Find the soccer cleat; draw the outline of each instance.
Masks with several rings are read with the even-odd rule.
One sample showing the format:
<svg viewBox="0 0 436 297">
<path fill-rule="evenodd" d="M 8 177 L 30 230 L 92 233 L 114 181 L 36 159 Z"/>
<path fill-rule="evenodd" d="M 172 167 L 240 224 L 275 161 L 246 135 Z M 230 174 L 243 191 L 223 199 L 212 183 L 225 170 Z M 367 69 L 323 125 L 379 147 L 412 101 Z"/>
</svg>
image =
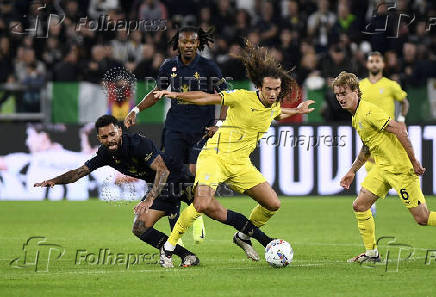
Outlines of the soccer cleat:
<svg viewBox="0 0 436 297">
<path fill-rule="evenodd" d="M 160 260 L 159 262 L 161 267 L 166 268 L 174 268 L 174 266 L 172 260 L 172 253 L 164 250 L 164 248 L 163 246 L 160 250 Z"/>
<path fill-rule="evenodd" d="M 193 226 L 193 238 L 195 242 L 196 243 L 198 244 L 203 242 L 205 238 L 205 229 L 204 225 L 203 218 L 204 217 L 200 216 L 194 221 Z"/>
<path fill-rule="evenodd" d="M 245 240 L 241 239 L 238 235 L 238 232 L 236 232 L 233 237 L 233 242 L 244 250 L 245 253 L 248 258 L 253 260 L 254 261 L 259 261 L 260 259 L 259 255 L 253 247 L 251 241 L 252 240 Z"/>
<path fill-rule="evenodd" d="M 368 262 L 377 263 L 381 262 L 381 260 L 380 255 L 377 255 L 377 257 L 370 257 L 368 256 L 364 253 L 360 254 L 359 255 L 349 259 L 346 261 L 349 263 L 357 262 L 358 263 Z"/>
<path fill-rule="evenodd" d="M 200 262 L 199 258 L 194 254 L 189 254 L 191 255 L 188 255 L 183 258 L 181 263 L 180 266 L 186 268 L 186 267 L 195 266 L 199 264 Z"/>
</svg>

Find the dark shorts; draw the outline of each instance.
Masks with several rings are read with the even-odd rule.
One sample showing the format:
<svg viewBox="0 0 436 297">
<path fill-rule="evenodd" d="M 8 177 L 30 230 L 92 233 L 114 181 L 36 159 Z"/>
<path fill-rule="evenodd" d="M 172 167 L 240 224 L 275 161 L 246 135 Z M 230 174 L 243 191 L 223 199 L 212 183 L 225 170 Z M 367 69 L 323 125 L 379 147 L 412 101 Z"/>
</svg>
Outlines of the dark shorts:
<svg viewBox="0 0 436 297">
<path fill-rule="evenodd" d="M 207 140 L 207 137 L 203 138 L 204 133 L 196 133 L 192 134 L 166 129 L 164 130 L 163 141 L 163 147 L 166 154 L 167 154 L 176 160 L 180 160 L 185 164 L 195 164 L 199 154 Z"/>
<path fill-rule="evenodd" d="M 193 200 L 193 192 L 192 187 L 194 179 L 193 177 L 186 176 L 184 180 L 179 183 L 176 187 L 176 189 L 168 190 L 163 190 L 160 195 L 154 200 L 152 205 L 150 208 L 155 210 L 164 211 L 166 216 L 171 216 L 179 213 L 181 204 L 182 201 L 189 205 Z"/>
</svg>

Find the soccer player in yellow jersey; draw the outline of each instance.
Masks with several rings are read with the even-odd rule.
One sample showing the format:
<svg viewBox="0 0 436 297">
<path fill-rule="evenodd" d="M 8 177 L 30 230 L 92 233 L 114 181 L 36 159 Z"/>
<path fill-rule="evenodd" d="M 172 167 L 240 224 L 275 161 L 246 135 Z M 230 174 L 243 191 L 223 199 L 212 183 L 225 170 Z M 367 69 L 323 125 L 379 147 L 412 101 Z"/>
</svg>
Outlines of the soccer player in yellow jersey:
<svg viewBox="0 0 436 297">
<path fill-rule="evenodd" d="M 397 117 L 397 121 L 403 124 L 408 113 L 409 103 L 406 97 L 408 93 L 404 92 L 398 83 L 383 76 L 384 63 L 382 54 L 376 51 L 369 53 L 367 59 L 366 66 L 369 73 L 368 77 L 360 81 L 359 88 L 362 93 L 361 99 L 375 104 L 383 110 L 393 119 L 395 118 L 395 100 L 401 103 L 401 111 Z M 374 165 L 374 159 L 370 157 L 365 164 L 365 168 L 368 174 Z M 373 215 L 375 215 L 376 209 L 374 203 L 371 208 Z"/>
<path fill-rule="evenodd" d="M 419 176 L 424 174 L 425 170 L 416 158 L 405 128 L 379 107 L 367 101 L 361 99 L 361 93 L 358 80 L 354 74 L 343 71 L 335 79 L 333 83 L 333 89 L 337 99 L 342 108 L 349 111 L 352 115 L 352 125 L 357 131 L 363 143 L 363 147 L 351 168 L 341 180 L 341 186 L 347 190 L 354 179 L 356 173 L 371 155 L 375 160 L 375 166 L 366 177 L 357 198 L 353 201 L 353 207 L 357 220 L 358 226 L 366 251 L 359 255 L 347 261 L 352 262 L 359 262 L 368 261 L 379 262 L 380 258 L 375 239 L 375 224 L 370 209 L 371 205 L 379 198 L 384 198 L 391 187 L 397 191 L 402 202 L 408 209 L 418 224 L 436 226 L 436 212 L 427 210 L 426 202 L 420 187 Z"/>
<path fill-rule="evenodd" d="M 234 90 L 230 91 L 224 91 L 217 94 L 210 94 L 198 91 L 180 93 L 164 91 L 155 92 L 157 98 L 165 96 L 200 105 L 217 104 L 228 106 L 227 117 L 223 124 L 205 146 L 198 157 L 196 169 L 194 202 L 183 211 L 164 247 L 170 262 L 171 252 L 179 239 L 200 213 L 204 213 L 213 219 L 234 227 L 238 230 L 233 237 L 234 243 L 241 247 L 249 258 L 258 262 L 259 256 L 252 246 L 250 237 L 257 239 L 263 246 L 267 245 L 272 239 L 259 230 L 274 214 L 280 207 L 280 201 L 274 191 L 263 176 L 252 164 L 249 157 L 264 133 L 267 133 L 273 119 L 282 119 L 297 114 L 305 114 L 315 110 L 308 107 L 313 101 L 309 100 L 302 103 L 296 108 L 281 108 L 279 101 L 290 94 L 293 80 L 285 70 L 263 49 L 247 45 L 244 49 L 240 58 L 246 67 L 247 74 L 259 91 Z M 224 181 L 235 190 L 249 196 L 259 203 L 252 211 L 249 220 L 243 215 L 224 208 L 214 197 L 217 186 Z"/>
</svg>

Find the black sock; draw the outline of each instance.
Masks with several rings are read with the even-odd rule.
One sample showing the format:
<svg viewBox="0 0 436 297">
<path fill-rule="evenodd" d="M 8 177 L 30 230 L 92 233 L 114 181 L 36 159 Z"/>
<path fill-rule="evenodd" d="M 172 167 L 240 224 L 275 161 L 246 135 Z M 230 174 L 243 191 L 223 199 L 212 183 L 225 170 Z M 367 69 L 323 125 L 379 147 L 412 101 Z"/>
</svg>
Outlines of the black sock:
<svg viewBox="0 0 436 297">
<path fill-rule="evenodd" d="M 162 232 L 159 231 L 151 227 L 146 230 L 139 238 L 146 243 L 160 250 L 168 238 L 168 236 Z M 178 256 L 182 258 L 183 258 L 187 255 L 194 254 L 189 251 L 183 247 L 177 244 L 173 253 Z"/>
<path fill-rule="evenodd" d="M 266 245 L 272 241 L 273 239 L 269 237 L 264 233 L 243 215 L 239 213 L 231 211 L 232 210 L 227 210 L 227 221 L 223 222 L 226 224 L 232 226 L 241 232 L 249 236 L 254 238 L 259 241 L 259 243 L 266 247 Z"/>
<path fill-rule="evenodd" d="M 172 231 L 180 215 L 180 201 L 178 201 L 178 205 L 177 210 L 172 213 L 168 215 L 168 219 L 170 227 L 171 232 Z"/>
</svg>

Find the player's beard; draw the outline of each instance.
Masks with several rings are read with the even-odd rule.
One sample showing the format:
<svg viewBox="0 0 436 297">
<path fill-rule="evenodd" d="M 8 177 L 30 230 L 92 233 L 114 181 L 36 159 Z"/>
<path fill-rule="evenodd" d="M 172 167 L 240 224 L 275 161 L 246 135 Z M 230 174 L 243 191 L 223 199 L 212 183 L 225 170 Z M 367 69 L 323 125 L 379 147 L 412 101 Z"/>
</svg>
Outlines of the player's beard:
<svg viewBox="0 0 436 297">
<path fill-rule="evenodd" d="M 373 76 L 377 76 L 381 71 L 382 70 L 378 70 L 376 71 L 370 71 L 371 75 Z"/>
</svg>

